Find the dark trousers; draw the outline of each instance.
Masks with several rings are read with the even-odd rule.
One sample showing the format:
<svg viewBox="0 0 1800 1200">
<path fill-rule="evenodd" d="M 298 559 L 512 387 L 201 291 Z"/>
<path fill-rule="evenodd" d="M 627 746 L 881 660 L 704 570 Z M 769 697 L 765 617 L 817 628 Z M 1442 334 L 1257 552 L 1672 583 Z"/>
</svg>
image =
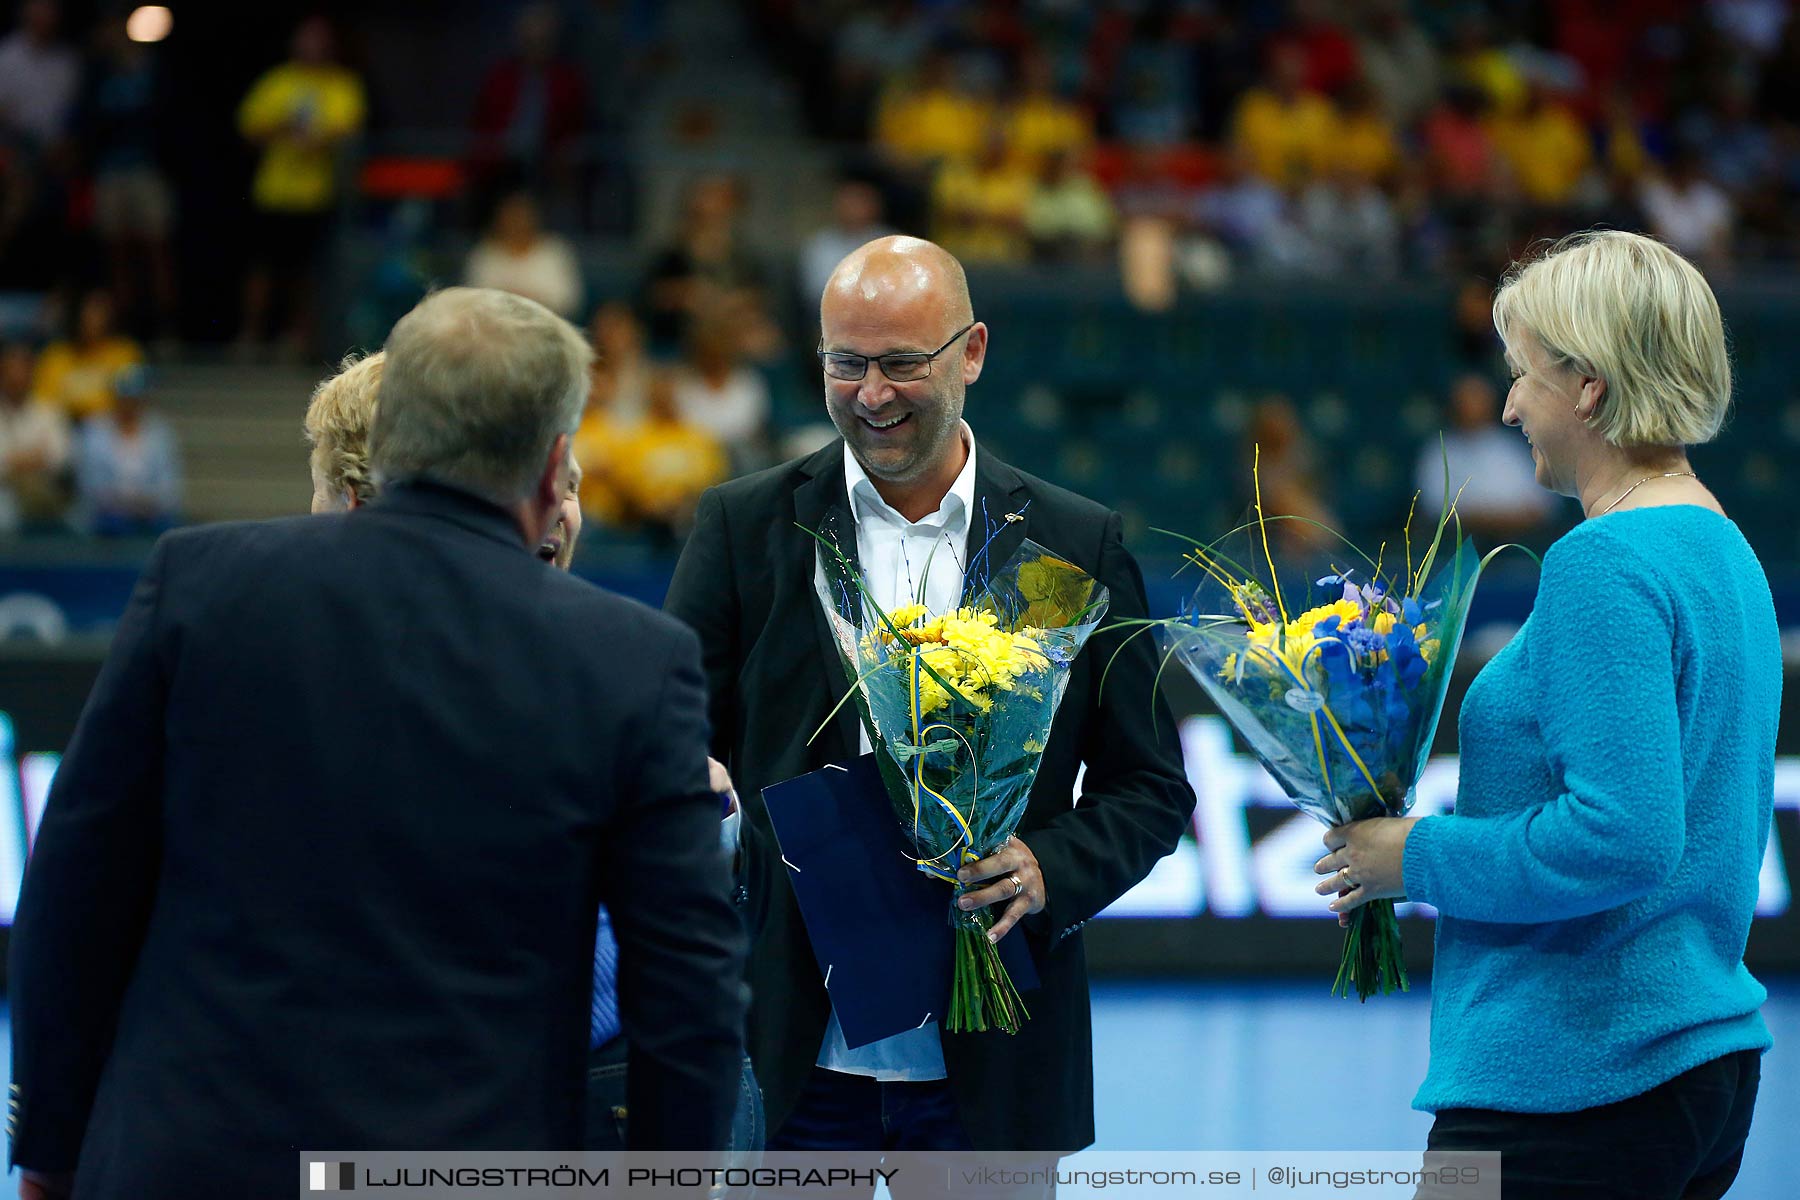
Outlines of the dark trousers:
<svg viewBox="0 0 1800 1200">
<path fill-rule="evenodd" d="M 587 1107 L 584 1149 L 597 1152 L 625 1150 L 628 1121 L 626 1094 L 628 1046 L 623 1035 L 590 1052 L 588 1066 Z M 755 1156 L 761 1153 L 764 1135 L 762 1099 L 748 1056 L 744 1058 L 739 1079 L 738 1092 L 727 1149 L 735 1156 Z"/>
<path fill-rule="evenodd" d="M 1557 1200 L 1580 1197 L 1584 1200 L 1713 1200 L 1724 1195 L 1739 1171 L 1760 1077 L 1760 1052 L 1742 1051 L 1706 1063 L 1644 1093 L 1618 1102 L 1570 1113 L 1527 1114 L 1477 1109 L 1440 1110 L 1428 1138 L 1426 1169 L 1433 1151 L 1500 1151 L 1503 1200 Z M 1419 1200 L 1440 1194 L 1422 1187 Z"/>
<path fill-rule="evenodd" d="M 852 1150 L 953 1151 L 973 1148 L 959 1118 L 953 1094 L 946 1080 L 923 1082 L 881 1082 L 870 1077 L 848 1074 L 815 1067 L 790 1116 L 769 1140 L 768 1149 L 796 1151 Z"/>
<path fill-rule="evenodd" d="M 887 1082 L 815 1067 L 791 1114 L 767 1142 L 769 1151 L 832 1151 L 955 1152 L 974 1149 L 959 1115 L 954 1095 L 946 1080 L 923 1082 Z M 951 1171 L 945 1169 L 903 1171 L 890 1183 L 890 1192 L 901 1200 L 934 1200 L 963 1194 L 950 1187 Z M 1055 1184 L 1007 1193 L 1019 1200 L 1038 1200 L 1055 1195 Z M 988 1186 L 979 1192 L 983 1200 L 1002 1200 L 1002 1192 Z M 759 1189 L 759 1197 L 776 1197 L 782 1193 Z M 1044 1166 L 1055 1166 L 1055 1156 L 1048 1156 Z"/>
</svg>

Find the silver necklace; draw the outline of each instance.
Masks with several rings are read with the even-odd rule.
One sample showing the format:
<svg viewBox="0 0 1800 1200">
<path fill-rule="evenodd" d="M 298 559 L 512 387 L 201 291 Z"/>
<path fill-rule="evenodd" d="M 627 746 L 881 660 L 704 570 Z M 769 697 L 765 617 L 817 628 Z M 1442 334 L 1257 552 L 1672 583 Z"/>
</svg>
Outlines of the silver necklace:
<svg viewBox="0 0 1800 1200">
<path fill-rule="evenodd" d="M 1607 506 L 1592 516 L 1596 517 L 1607 514 L 1641 485 L 1654 479 L 1684 477 L 1698 477 L 1693 470 L 1648 475 L 1636 481 Z"/>
</svg>

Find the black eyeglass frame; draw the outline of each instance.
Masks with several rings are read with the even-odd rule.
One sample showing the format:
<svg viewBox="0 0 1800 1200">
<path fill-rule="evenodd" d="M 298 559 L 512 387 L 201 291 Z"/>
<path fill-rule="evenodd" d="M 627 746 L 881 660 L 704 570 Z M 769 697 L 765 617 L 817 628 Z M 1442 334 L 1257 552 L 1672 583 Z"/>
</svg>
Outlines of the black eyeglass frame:
<svg viewBox="0 0 1800 1200">
<path fill-rule="evenodd" d="M 972 321 L 955 333 L 942 345 L 931 353 L 913 352 L 901 352 L 875 356 L 864 356 L 847 352 L 827 351 L 821 346 L 816 352 L 822 370 L 828 377 L 848 382 L 856 382 L 865 379 L 870 362 L 879 363 L 882 375 L 892 383 L 913 382 L 930 377 L 933 361 L 958 340 L 971 331 L 978 321 Z M 889 369 L 889 363 L 897 360 L 909 364 L 918 364 L 924 368 L 919 375 L 896 378 Z M 860 368 L 854 376 L 834 373 L 830 365 L 831 359 L 837 359 L 845 365 L 860 361 Z"/>
</svg>

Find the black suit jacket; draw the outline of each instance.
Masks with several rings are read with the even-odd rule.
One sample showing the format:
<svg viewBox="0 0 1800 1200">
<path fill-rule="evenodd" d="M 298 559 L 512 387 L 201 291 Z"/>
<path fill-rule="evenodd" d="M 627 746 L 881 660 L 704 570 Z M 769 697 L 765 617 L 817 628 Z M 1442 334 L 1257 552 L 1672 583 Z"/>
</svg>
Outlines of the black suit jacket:
<svg viewBox="0 0 1800 1200">
<path fill-rule="evenodd" d="M 292 1195 L 299 1149 L 565 1149 L 580 1146 L 596 907 L 608 904 L 621 947 L 620 1002 L 629 1045 L 633 1147 L 718 1147 L 725 1141 L 741 1054 L 743 937 L 717 835 L 718 801 L 708 787 L 703 683 L 695 637 L 673 620 L 539 563 L 505 512 L 460 491 L 422 482 L 390 488 L 373 506 L 346 515 L 196 528 L 165 536 L 154 550 L 60 768 L 26 876 L 11 945 L 15 1163 L 42 1170 L 77 1169 L 80 1196 Z"/>
<path fill-rule="evenodd" d="M 999 568 L 1026 536 L 1081 567 L 1111 589 L 1110 616 L 1075 662 L 1019 832 L 1042 865 L 1048 906 L 1019 927 L 1031 941 L 1043 988 L 1025 998 L 1031 1015 L 1020 1034 L 942 1035 L 947 1071 L 977 1149 L 1073 1151 L 1093 1141 L 1091 1031 L 1081 925 L 1138 881 L 1176 845 L 1194 809 L 1172 718 L 1155 695 L 1156 654 L 1148 636 L 1126 643 L 1101 691 L 1101 675 L 1125 638 L 1104 628 L 1114 619 L 1147 615 L 1141 573 L 1123 545 L 1119 515 L 978 452 L 970 553 L 986 541 L 985 517 L 1000 529 L 987 554 Z M 811 746 L 806 742 L 849 686 L 814 590 L 816 542 L 803 529 L 837 528 L 850 547 L 854 540 L 840 441 L 807 458 L 726 484 L 705 494 L 664 607 L 700 632 L 710 692 L 714 754 L 727 763 L 746 805 L 746 874 L 758 928 L 751 951 L 751 1048 L 772 1131 L 788 1116 L 818 1055 L 829 1012 L 827 996 L 759 793 L 763 787 L 857 755 L 857 717 L 851 704 Z M 1077 768 L 1087 765 L 1080 804 L 1071 804 Z"/>
</svg>

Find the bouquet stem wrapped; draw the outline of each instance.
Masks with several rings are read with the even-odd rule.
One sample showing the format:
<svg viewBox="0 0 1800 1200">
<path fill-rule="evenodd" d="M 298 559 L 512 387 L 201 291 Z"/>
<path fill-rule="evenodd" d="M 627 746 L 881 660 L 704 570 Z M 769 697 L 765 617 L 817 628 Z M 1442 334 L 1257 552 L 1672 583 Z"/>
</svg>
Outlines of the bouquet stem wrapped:
<svg viewBox="0 0 1800 1200">
<path fill-rule="evenodd" d="M 950 921 L 955 931 L 953 987 L 944 1027 L 955 1033 L 996 1029 L 1015 1034 L 1029 1015 L 988 934 L 995 917 L 988 907 L 965 913 L 955 903 L 966 890 L 956 879 L 958 868 L 997 852 L 1012 836 L 1021 818 L 1073 660 L 1106 612 L 1108 592 L 1084 572 L 1028 540 L 1003 566 L 966 581 L 960 605 L 934 614 L 921 602 L 885 610 L 875 601 L 856 565 L 829 536 L 818 534 L 821 595 L 851 687 L 843 702 L 855 701 L 877 757 L 886 790 L 917 869 L 952 885 Z"/>
</svg>

